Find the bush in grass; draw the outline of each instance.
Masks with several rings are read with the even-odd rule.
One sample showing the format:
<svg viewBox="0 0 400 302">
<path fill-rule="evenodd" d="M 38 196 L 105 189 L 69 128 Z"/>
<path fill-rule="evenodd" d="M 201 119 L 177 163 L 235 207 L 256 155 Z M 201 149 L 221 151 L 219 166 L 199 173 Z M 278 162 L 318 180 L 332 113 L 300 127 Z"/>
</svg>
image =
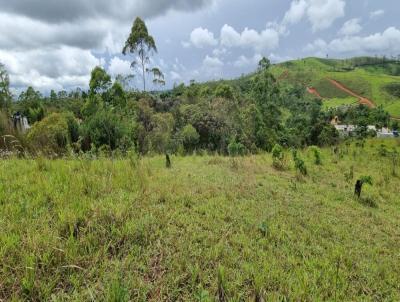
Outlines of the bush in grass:
<svg viewBox="0 0 400 302">
<path fill-rule="evenodd" d="M 355 195 L 359 198 L 360 198 L 363 186 L 365 184 L 373 185 L 372 178 L 371 176 L 361 176 L 357 181 L 355 185 Z"/>
<path fill-rule="evenodd" d="M 245 147 L 242 143 L 238 142 L 234 141 L 236 140 L 231 140 L 231 141 L 228 146 L 228 152 L 230 156 L 235 157 L 237 156 L 241 156 L 245 155 L 246 151 L 246 149 Z"/>
<path fill-rule="evenodd" d="M 317 165 L 322 165 L 321 152 L 321 151 L 318 147 L 314 146 L 313 145 L 310 149 L 312 152 L 314 156 L 314 163 Z"/>
<path fill-rule="evenodd" d="M 273 167 L 277 168 L 278 169 L 282 169 L 284 166 L 284 151 L 282 147 L 278 144 L 277 144 L 273 147 L 272 151 Z"/>
<path fill-rule="evenodd" d="M 27 137 L 30 148 L 34 151 L 40 150 L 42 152 L 46 154 L 56 154 L 60 155 L 65 154 L 68 149 L 69 144 L 76 142 L 79 138 L 78 131 L 79 126 L 74 116 L 70 113 L 53 113 L 39 122 L 35 123 L 28 133 Z"/>
<path fill-rule="evenodd" d="M 298 157 L 297 150 L 293 149 L 292 154 L 295 165 L 295 167 L 296 171 L 297 171 L 304 176 L 306 176 L 308 173 L 305 163 L 302 159 Z"/>
<path fill-rule="evenodd" d="M 192 125 L 188 124 L 180 131 L 180 140 L 182 141 L 185 151 L 188 152 L 192 153 L 196 147 L 199 141 L 200 137 L 199 133 L 197 131 Z"/>
</svg>

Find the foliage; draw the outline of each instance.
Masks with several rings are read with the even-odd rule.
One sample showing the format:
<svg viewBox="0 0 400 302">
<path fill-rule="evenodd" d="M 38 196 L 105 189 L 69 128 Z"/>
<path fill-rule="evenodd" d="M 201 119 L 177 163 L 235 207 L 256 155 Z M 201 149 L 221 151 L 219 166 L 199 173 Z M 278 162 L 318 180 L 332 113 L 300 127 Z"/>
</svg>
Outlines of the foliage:
<svg viewBox="0 0 400 302">
<path fill-rule="evenodd" d="M 4 110 L 8 111 L 10 109 L 11 103 L 12 98 L 10 90 L 10 83 L 9 76 L 6 69 L 4 65 L 0 63 L 0 110 Z"/>
<path fill-rule="evenodd" d="M 238 142 L 234 139 L 232 139 L 229 144 L 228 147 L 228 154 L 232 157 L 241 156 L 245 155 L 246 151 L 245 146 L 239 142 Z"/>
<path fill-rule="evenodd" d="M 275 145 L 272 150 L 272 152 L 273 166 L 278 169 L 282 169 L 284 165 L 284 151 L 282 147 L 278 144 L 275 144 Z"/>
<path fill-rule="evenodd" d="M 294 163 L 295 163 L 295 167 L 296 171 L 297 171 L 304 176 L 306 176 L 308 173 L 304 160 L 298 157 L 298 153 L 297 150 L 293 149 L 292 151 L 292 155 Z"/>
<path fill-rule="evenodd" d="M 89 83 L 90 91 L 91 94 L 103 93 L 107 91 L 110 88 L 111 84 L 111 78 L 102 67 L 97 66 L 92 70 L 91 74 L 91 78 Z"/>
<path fill-rule="evenodd" d="M 370 176 L 361 176 L 360 179 L 362 183 L 362 184 L 366 184 L 373 185 L 372 177 Z"/>
<path fill-rule="evenodd" d="M 232 100 L 234 97 L 234 92 L 232 87 L 228 85 L 224 84 L 219 84 L 221 85 L 218 85 L 215 91 L 215 96 L 218 97 L 224 98 L 230 100 Z"/>
<path fill-rule="evenodd" d="M 311 146 L 310 149 L 313 154 L 314 158 L 314 161 L 315 165 L 322 165 L 321 152 L 319 148 L 315 146 Z"/>
<path fill-rule="evenodd" d="M 53 154 L 60 155 L 64 154 L 67 150 L 69 145 L 77 141 L 78 137 L 78 124 L 72 114 L 68 113 L 52 113 L 41 121 L 33 125 L 32 129 L 29 130 L 27 138 L 34 152 L 40 152 L 53 155 Z"/>
<path fill-rule="evenodd" d="M 179 134 L 179 138 L 181 142 L 182 142 L 184 147 L 187 152 L 192 152 L 196 147 L 199 141 L 200 137 L 200 136 L 197 131 L 192 125 L 189 124 L 182 128 Z"/>
<path fill-rule="evenodd" d="M 128 150 L 133 144 L 133 124 L 126 120 L 121 116 L 111 111 L 101 109 L 86 119 L 82 125 L 82 135 L 84 144 L 83 148 L 89 151 L 91 144 L 97 148 L 104 146 L 108 146 L 112 151 L 118 148 L 122 150 Z"/>
</svg>

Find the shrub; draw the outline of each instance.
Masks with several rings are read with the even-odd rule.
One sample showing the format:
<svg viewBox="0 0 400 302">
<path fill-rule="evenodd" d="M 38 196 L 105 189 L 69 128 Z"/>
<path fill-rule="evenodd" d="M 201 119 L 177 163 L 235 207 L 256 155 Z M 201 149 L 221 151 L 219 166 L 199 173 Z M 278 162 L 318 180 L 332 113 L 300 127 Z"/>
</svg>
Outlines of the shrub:
<svg viewBox="0 0 400 302">
<path fill-rule="evenodd" d="M 180 131 L 180 140 L 181 140 L 186 151 L 190 152 L 194 152 L 193 151 L 198 143 L 200 138 L 200 136 L 197 131 L 192 125 L 188 124 Z"/>
<path fill-rule="evenodd" d="M 306 166 L 304 161 L 298 157 L 297 152 L 298 151 L 294 149 L 292 152 L 293 158 L 295 165 L 295 167 L 296 171 L 300 172 L 302 175 L 306 176 L 308 173 Z"/>
<path fill-rule="evenodd" d="M 224 84 L 222 84 L 218 86 L 215 91 L 215 96 L 227 99 L 233 99 L 234 97 L 234 92 L 232 87 L 228 85 Z"/>
<path fill-rule="evenodd" d="M 35 123 L 28 133 L 27 137 L 28 143 L 33 150 L 40 150 L 47 154 L 54 153 L 60 155 L 66 152 L 70 143 L 75 142 L 78 138 L 77 130 L 78 126 L 77 122 L 71 113 L 53 113 L 39 122 Z"/>
<path fill-rule="evenodd" d="M 313 146 L 309 149 L 313 152 L 314 158 L 314 163 L 317 165 L 322 165 L 321 152 L 319 148 L 315 146 Z"/>
<path fill-rule="evenodd" d="M 238 156 L 242 156 L 245 155 L 246 151 L 246 149 L 244 145 L 240 143 L 235 141 L 236 140 L 233 140 L 229 143 L 228 148 L 228 152 L 230 156 L 234 157 Z"/>
<path fill-rule="evenodd" d="M 82 130 L 83 137 L 86 144 L 85 149 L 88 149 L 90 145 L 94 145 L 97 149 L 103 146 L 109 146 L 112 151 L 118 148 L 128 150 L 133 144 L 133 127 L 134 125 L 120 116 L 108 110 L 100 110 L 88 118 L 83 125 Z"/>
<path fill-rule="evenodd" d="M 282 147 L 278 144 L 276 144 L 273 148 L 272 150 L 273 166 L 274 167 L 278 169 L 282 169 L 284 165 L 283 160 L 284 162 L 284 152 Z"/>
</svg>

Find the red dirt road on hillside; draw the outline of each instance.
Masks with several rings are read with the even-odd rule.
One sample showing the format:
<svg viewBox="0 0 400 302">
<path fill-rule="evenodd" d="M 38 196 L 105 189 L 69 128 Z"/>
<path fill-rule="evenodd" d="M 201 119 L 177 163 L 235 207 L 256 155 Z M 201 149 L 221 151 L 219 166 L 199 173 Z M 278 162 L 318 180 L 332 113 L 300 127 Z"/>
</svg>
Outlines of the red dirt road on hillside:
<svg viewBox="0 0 400 302">
<path fill-rule="evenodd" d="M 358 98 L 360 104 L 362 104 L 367 106 L 370 108 L 375 108 L 376 106 L 372 101 L 368 99 L 357 94 L 351 90 L 340 83 L 332 79 L 329 79 L 328 77 L 328 79 L 334 86 L 350 95 L 355 97 Z"/>
<path fill-rule="evenodd" d="M 319 98 L 319 99 L 323 99 L 323 98 L 315 88 L 311 87 L 307 87 L 307 92 Z"/>
</svg>

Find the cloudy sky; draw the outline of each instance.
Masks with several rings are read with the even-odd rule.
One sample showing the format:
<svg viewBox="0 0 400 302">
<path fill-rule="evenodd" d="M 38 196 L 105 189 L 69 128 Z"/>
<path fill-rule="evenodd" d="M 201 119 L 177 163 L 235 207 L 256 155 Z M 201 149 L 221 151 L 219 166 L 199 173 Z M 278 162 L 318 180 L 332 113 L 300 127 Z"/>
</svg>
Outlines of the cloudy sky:
<svg viewBox="0 0 400 302">
<path fill-rule="evenodd" d="M 398 0 L 163 0 L 11 0 L 0 0 L 0 62 L 5 64 L 10 74 L 12 85 L 17 91 L 31 85 L 45 93 L 52 89 L 87 88 L 91 69 L 98 65 L 103 66 L 112 75 L 131 73 L 129 58 L 121 55 L 121 51 L 136 15 L 145 19 L 150 32 L 155 38 L 159 51 L 151 63 L 161 68 L 166 75 L 167 87 L 171 87 L 174 83 L 236 77 L 253 70 L 261 57 L 266 56 L 275 62 L 309 56 L 348 57 L 358 55 L 400 55 L 400 5 Z"/>
</svg>

